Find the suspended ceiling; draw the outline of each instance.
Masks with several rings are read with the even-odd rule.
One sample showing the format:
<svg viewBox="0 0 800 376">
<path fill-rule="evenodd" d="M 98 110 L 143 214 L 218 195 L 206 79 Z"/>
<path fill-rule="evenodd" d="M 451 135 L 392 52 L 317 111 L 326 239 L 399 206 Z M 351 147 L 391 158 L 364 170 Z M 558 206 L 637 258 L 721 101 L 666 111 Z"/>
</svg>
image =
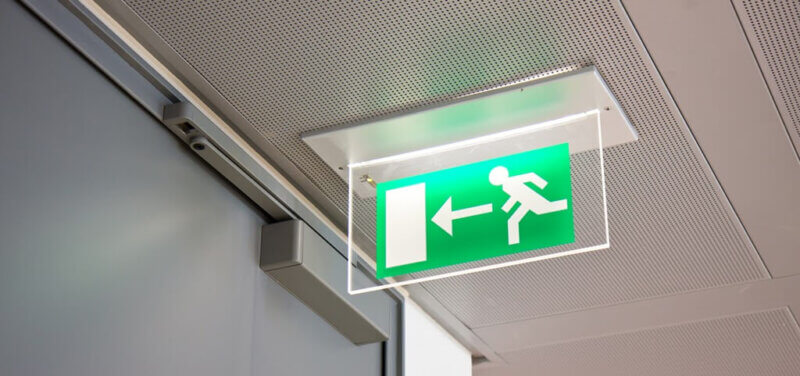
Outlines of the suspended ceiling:
<svg viewBox="0 0 800 376">
<path fill-rule="evenodd" d="M 589 359 L 606 357 L 611 348 L 625 351 L 628 340 L 649 344 L 642 357 L 620 358 L 630 368 L 618 368 L 617 362 L 598 363 L 593 374 L 653 373 L 659 363 L 646 361 L 662 346 L 673 358 L 692 363 L 695 347 L 715 344 L 720 333 L 732 333 L 731 350 L 707 353 L 716 360 L 693 368 L 658 368 L 688 374 L 724 374 L 742 350 L 773 347 L 795 355 L 800 349 L 796 320 L 800 291 L 784 282 L 800 273 L 800 169 L 795 148 L 800 137 L 798 53 L 797 5 L 783 2 L 682 1 L 655 3 L 642 1 L 486 2 L 217 2 L 126 0 L 102 5 L 236 127 L 339 225 L 345 223 L 346 184 L 300 140 L 300 134 L 435 104 L 544 73 L 574 70 L 591 64 L 598 68 L 640 135 L 640 141 L 606 150 L 611 249 L 604 251 L 426 283 L 411 293 L 424 295 L 438 319 L 466 329 L 476 356 L 487 356 L 492 362 L 475 367 L 479 374 L 571 374 L 570 353 Z M 367 214 L 356 219 L 364 249 L 372 249 L 373 217 Z M 613 308 L 626 322 L 594 322 L 591 313 L 606 315 Z M 697 308 L 696 293 L 720 301 L 719 307 Z M 583 329 L 549 334 L 543 323 Z M 764 295 L 730 295 L 733 289 L 764 289 Z M 800 364 L 783 362 L 772 375 L 800 369 Z M 764 330 L 781 334 L 754 341 L 749 333 Z M 776 355 L 752 360 L 765 367 L 782 358 Z M 647 310 L 665 302 L 673 303 L 659 316 Z M 546 367 L 529 359 L 553 359 Z M 673 349 L 675 341 L 685 341 L 689 346 Z M 489 347 L 491 356 L 474 349 Z"/>
</svg>

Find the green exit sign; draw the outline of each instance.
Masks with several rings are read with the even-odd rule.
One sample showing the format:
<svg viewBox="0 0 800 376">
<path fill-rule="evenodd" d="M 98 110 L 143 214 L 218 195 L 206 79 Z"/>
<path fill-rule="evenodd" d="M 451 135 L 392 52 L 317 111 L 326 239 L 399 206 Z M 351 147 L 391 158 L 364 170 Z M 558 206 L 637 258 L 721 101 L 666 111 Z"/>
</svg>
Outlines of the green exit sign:
<svg viewBox="0 0 800 376">
<path fill-rule="evenodd" d="M 557 145 L 462 166 L 377 184 L 377 278 L 383 278 L 575 242 L 571 189 L 569 144 L 565 143 Z"/>
</svg>

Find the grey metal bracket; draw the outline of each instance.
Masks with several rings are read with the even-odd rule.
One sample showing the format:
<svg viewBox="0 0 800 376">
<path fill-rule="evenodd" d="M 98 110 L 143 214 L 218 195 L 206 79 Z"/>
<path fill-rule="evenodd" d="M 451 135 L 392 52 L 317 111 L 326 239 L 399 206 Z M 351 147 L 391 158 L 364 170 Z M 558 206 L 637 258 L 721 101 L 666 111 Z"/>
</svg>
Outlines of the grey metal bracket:
<svg viewBox="0 0 800 376">
<path fill-rule="evenodd" d="M 264 271 L 355 344 L 362 344 L 386 341 L 391 331 L 391 307 L 380 294 L 371 294 L 351 295 L 347 293 L 346 278 L 345 274 L 347 261 L 332 249 L 330 245 L 301 220 L 291 220 L 262 226 L 260 266 Z M 367 278 L 362 273 L 354 269 L 354 278 Z"/>
</svg>

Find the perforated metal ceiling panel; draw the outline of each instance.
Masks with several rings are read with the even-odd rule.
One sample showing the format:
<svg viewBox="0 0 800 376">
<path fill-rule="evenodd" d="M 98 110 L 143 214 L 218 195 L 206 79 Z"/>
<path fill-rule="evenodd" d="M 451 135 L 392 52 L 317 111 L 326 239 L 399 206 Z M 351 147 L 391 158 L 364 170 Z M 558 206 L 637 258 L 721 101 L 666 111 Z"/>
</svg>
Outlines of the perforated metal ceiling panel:
<svg viewBox="0 0 800 376">
<path fill-rule="evenodd" d="M 337 205 L 341 215 L 346 211 L 346 185 L 299 138 L 300 133 L 438 103 L 543 73 L 595 64 L 640 134 L 640 141 L 608 150 L 606 156 L 612 246 L 610 250 L 426 284 L 426 288 L 469 326 L 474 327 L 589 307 L 647 298 L 769 277 L 673 104 L 661 86 L 622 9 L 613 1 L 513 2 L 457 2 L 435 1 L 381 2 L 213 2 L 125 0 L 132 10 L 240 112 L 265 138 L 284 154 Z M 367 215 L 356 218 L 356 224 L 367 232 L 374 231 L 374 218 Z"/>
<path fill-rule="evenodd" d="M 736 376 L 766 375 L 785 376 L 796 375 L 800 367 L 800 329 L 787 308 L 768 311 L 689 323 L 539 347 L 502 354 L 514 367 L 507 369 L 495 369 L 475 370 L 475 375 L 511 376 L 534 375 L 655 375 L 704 375 Z"/>
<path fill-rule="evenodd" d="M 740 15 L 751 44 L 761 65 L 771 91 L 780 110 L 784 121 L 794 141 L 796 150 L 800 150 L 800 64 L 797 59 L 800 55 L 800 2 L 794 1 L 771 0 L 767 1 L 738 0 L 734 2 L 742 14 Z"/>
</svg>

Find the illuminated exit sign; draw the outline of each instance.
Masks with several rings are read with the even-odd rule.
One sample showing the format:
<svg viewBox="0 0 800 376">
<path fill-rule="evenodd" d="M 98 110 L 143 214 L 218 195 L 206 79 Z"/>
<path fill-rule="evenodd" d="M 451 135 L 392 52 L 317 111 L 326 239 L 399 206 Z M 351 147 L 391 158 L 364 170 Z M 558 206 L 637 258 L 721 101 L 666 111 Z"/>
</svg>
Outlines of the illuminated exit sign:
<svg viewBox="0 0 800 376">
<path fill-rule="evenodd" d="M 557 145 L 438 171 L 377 184 L 377 278 L 383 278 L 571 243 L 575 240 L 573 217 L 569 145 L 564 143 Z"/>
</svg>

